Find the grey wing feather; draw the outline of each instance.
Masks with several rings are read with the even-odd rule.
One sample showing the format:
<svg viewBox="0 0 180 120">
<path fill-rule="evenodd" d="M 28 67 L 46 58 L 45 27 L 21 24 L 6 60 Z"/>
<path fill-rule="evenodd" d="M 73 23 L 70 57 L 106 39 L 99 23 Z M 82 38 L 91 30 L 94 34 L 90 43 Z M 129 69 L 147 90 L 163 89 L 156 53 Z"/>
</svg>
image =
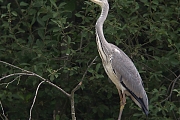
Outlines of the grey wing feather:
<svg viewBox="0 0 180 120">
<path fill-rule="evenodd" d="M 122 75 L 122 81 L 130 91 L 132 91 L 137 97 L 142 98 L 145 105 L 146 106 L 148 106 L 148 99 L 145 91 L 142 84 L 142 80 L 135 66 L 129 57 L 121 50 L 117 47 L 115 45 L 111 44 L 113 49 L 112 50 L 112 58 L 111 60 L 114 71 L 115 71 L 119 81 Z"/>
</svg>

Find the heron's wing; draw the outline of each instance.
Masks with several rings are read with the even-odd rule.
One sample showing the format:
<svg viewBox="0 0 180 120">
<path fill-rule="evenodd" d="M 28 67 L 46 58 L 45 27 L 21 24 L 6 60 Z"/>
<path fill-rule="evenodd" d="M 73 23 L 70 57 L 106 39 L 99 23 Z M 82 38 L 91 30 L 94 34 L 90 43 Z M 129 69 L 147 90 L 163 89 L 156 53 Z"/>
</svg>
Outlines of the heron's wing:
<svg viewBox="0 0 180 120">
<path fill-rule="evenodd" d="M 114 70 L 115 71 L 118 78 L 120 80 L 122 76 L 122 81 L 119 82 L 122 82 L 125 86 L 125 87 L 129 89 L 132 93 L 133 94 L 139 98 L 141 98 L 143 101 L 146 107 L 148 106 L 148 99 L 145 91 L 142 84 L 142 80 L 135 66 L 129 57 L 121 50 L 117 47 L 115 45 L 111 44 L 113 49 L 112 50 L 112 56 L 111 60 L 112 66 Z"/>
</svg>

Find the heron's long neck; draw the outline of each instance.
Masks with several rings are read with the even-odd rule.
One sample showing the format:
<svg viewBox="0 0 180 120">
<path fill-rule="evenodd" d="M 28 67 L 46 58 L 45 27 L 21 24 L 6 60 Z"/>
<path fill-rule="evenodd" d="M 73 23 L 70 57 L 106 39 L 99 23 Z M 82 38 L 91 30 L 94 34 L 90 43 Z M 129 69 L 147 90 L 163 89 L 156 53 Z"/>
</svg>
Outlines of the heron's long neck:
<svg viewBox="0 0 180 120">
<path fill-rule="evenodd" d="M 109 5 L 107 4 L 106 3 L 102 9 L 101 14 L 96 23 L 96 27 L 95 25 L 96 31 L 97 36 L 98 34 L 99 39 L 97 40 L 100 40 L 101 44 L 106 44 L 107 42 L 105 39 L 103 31 L 103 25 L 105 20 L 106 20 L 108 13 L 109 9 Z"/>
</svg>

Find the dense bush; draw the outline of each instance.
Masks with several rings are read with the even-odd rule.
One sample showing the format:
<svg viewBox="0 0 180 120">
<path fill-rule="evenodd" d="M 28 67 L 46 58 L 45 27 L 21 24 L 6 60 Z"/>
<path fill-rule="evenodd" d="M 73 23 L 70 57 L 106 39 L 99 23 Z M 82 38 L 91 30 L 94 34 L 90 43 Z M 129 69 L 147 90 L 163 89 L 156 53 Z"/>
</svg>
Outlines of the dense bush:
<svg viewBox="0 0 180 120">
<path fill-rule="evenodd" d="M 63 0 L 59 1 L 53 0 L 16 0 L 12 1 L 8 0 L 0 0 L 1 9 L 0 12 L 0 59 L 25 69 L 36 73 L 50 80 L 57 85 L 62 87 L 65 91 L 70 92 L 81 79 L 90 62 L 98 55 L 96 45 L 95 38 L 94 25 L 101 9 L 96 5 L 89 1 L 79 0 Z M 180 73 L 180 3 L 176 0 L 173 1 L 155 0 L 150 1 L 146 0 L 110 0 L 110 9 L 109 14 L 104 26 L 104 33 L 107 41 L 115 44 L 123 50 L 127 55 L 131 57 L 140 73 L 144 82 L 144 86 L 147 92 L 149 99 L 149 103 L 150 113 L 148 118 L 152 120 L 176 120 L 180 119 L 180 84 L 179 79 L 176 79 Z M 75 99 L 76 115 L 77 119 L 88 120 L 92 119 L 105 120 L 110 120 L 117 119 L 119 111 L 119 97 L 115 86 L 109 80 L 103 69 L 100 57 L 98 57 L 95 63 L 91 66 L 86 75 L 82 87 L 75 93 Z M 22 119 L 28 119 L 29 115 L 29 111 L 34 95 L 36 88 L 40 81 L 38 78 L 32 77 L 21 76 L 16 78 L 10 78 L 0 81 L 0 97 L 5 113 L 10 120 Z M 56 115 L 56 120 L 62 120 L 71 119 L 69 99 L 62 93 L 47 84 L 43 84 L 39 91 L 33 112 L 33 119 L 39 119 L 46 120 L 53 119 L 53 115 Z M 138 107 L 128 98 L 123 114 L 123 119 L 128 120 L 145 119 L 146 117 Z M 0 64 L 0 76 L 2 77 L 12 73 L 21 72 L 3 64 Z M 17 80 L 8 85 L 2 83 L 7 83 L 15 79 Z M 0 115 L 2 119 L 2 110 Z"/>
</svg>

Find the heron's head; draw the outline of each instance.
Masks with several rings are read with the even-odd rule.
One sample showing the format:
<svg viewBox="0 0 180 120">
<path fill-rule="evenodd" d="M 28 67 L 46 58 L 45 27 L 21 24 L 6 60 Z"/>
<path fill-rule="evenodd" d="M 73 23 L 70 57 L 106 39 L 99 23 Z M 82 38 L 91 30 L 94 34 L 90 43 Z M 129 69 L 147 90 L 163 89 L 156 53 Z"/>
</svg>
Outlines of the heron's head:
<svg viewBox="0 0 180 120">
<path fill-rule="evenodd" d="M 90 0 L 93 2 L 101 6 L 102 7 L 106 4 L 108 4 L 108 0 Z"/>
</svg>

